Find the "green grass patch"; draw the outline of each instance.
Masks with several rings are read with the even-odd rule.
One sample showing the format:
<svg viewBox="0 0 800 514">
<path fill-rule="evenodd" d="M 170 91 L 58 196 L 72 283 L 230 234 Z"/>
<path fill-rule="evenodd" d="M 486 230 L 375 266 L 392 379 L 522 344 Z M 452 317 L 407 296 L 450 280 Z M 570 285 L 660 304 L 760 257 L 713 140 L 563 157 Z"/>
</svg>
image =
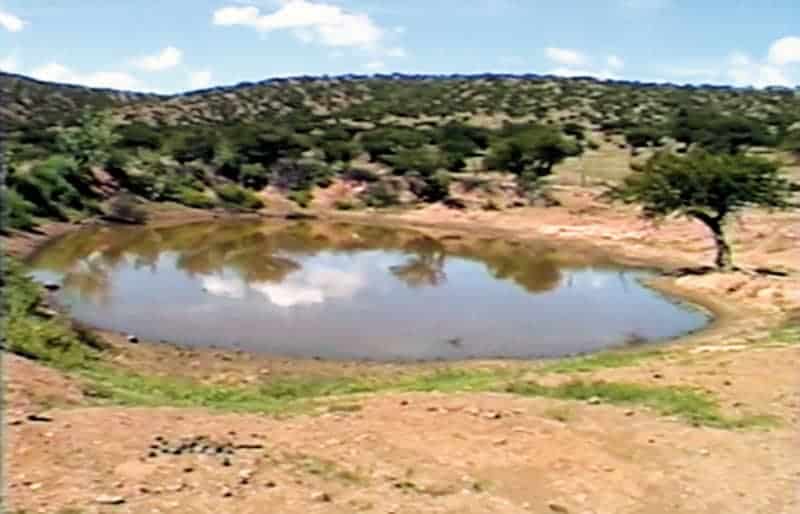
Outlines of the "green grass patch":
<svg viewBox="0 0 800 514">
<path fill-rule="evenodd" d="M 506 387 L 507 392 L 529 396 L 538 396 L 558 399 L 586 401 L 593 398 L 605 403 L 623 405 L 642 405 L 650 408 L 664 416 L 674 416 L 697 426 L 707 426 L 719 428 L 744 428 L 752 426 L 763 426 L 778 421 L 766 416 L 757 416 L 727 417 L 720 412 L 718 403 L 710 396 L 690 388 L 680 387 L 654 387 L 628 383 L 596 382 L 586 382 L 577 380 L 566 384 L 550 387 L 528 382 L 512 384 Z"/>
<path fill-rule="evenodd" d="M 541 369 L 542 372 L 567 374 L 565 373 L 589 372 L 601 369 L 625 367 L 636 365 L 642 360 L 663 357 L 665 352 L 658 350 L 641 350 L 639 351 L 610 351 L 589 355 L 565 359 L 561 359 L 552 363 L 548 364 Z"/>
</svg>

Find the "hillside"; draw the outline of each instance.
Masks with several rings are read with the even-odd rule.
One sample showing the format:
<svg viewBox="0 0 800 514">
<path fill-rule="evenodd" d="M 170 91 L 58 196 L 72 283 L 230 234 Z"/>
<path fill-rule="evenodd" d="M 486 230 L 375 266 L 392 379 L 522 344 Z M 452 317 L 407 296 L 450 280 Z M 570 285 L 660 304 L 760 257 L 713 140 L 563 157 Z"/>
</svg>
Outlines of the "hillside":
<svg viewBox="0 0 800 514">
<path fill-rule="evenodd" d="M 546 197 L 544 183 L 606 183 L 620 179 L 660 148 L 684 153 L 693 147 L 721 153 L 760 152 L 791 166 L 800 147 L 800 95 L 789 89 L 746 90 L 722 87 L 697 87 L 530 76 L 487 75 L 465 76 L 359 76 L 277 79 L 166 96 L 105 90 L 41 82 L 15 75 L 0 74 L 0 121 L 7 130 L 6 150 L 10 167 L 7 197 L 12 227 L 31 228 L 38 218 L 70 219 L 104 211 L 103 201 L 121 189 L 148 200 L 171 201 L 202 208 L 219 206 L 252 208 L 289 201 L 302 207 L 317 205 L 348 209 L 443 201 L 454 207 L 513 208 Z"/>
</svg>

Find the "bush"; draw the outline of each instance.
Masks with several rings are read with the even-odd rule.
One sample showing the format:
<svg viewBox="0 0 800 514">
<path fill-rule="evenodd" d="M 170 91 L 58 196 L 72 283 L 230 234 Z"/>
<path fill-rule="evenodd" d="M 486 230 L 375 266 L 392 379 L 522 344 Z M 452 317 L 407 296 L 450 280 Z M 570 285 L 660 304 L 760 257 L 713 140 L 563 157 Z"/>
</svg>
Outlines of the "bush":
<svg viewBox="0 0 800 514">
<path fill-rule="evenodd" d="M 307 190 L 300 190 L 298 191 L 291 191 L 287 196 L 290 200 L 296 203 L 301 207 L 305 208 L 310 204 L 312 197 L 311 192 Z"/>
<path fill-rule="evenodd" d="M 367 206 L 379 208 L 392 206 L 398 204 L 398 195 L 383 182 L 376 182 L 369 185 L 363 194 L 363 201 Z"/>
<path fill-rule="evenodd" d="M 8 227 L 23 230 L 29 230 L 35 226 L 33 215 L 36 207 L 26 200 L 13 189 L 7 188 L 0 191 L 0 206 L 2 209 L 2 220 L 0 227 Z"/>
<path fill-rule="evenodd" d="M 65 207 L 82 210 L 85 206 L 81 195 L 72 183 L 64 177 L 69 177 L 73 180 L 77 180 L 75 176 L 77 166 L 73 160 L 58 156 L 54 156 L 42 163 L 36 166 L 26 174 L 12 174 L 9 178 L 9 184 L 30 204 L 34 207 L 33 214 L 46 217 L 51 217 L 63 220 L 67 219 Z"/>
<path fill-rule="evenodd" d="M 210 197 L 205 193 L 200 191 L 189 189 L 182 189 L 180 193 L 178 201 L 182 204 L 191 207 L 202 209 L 206 209 L 214 207 L 215 205 L 214 199 Z"/>
<path fill-rule="evenodd" d="M 377 181 L 379 178 L 378 174 L 366 168 L 354 167 L 349 167 L 341 173 L 342 177 L 347 180 L 372 183 Z"/>
<path fill-rule="evenodd" d="M 160 148 L 162 138 L 158 130 L 142 122 L 135 122 L 117 127 L 116 131 L 119 136 L 118 146 L 128 148 L 144 148 L 156 150 Z"/>
<path fill-rule="evenodd" d="M 261 163 L 249 163 L 244 165 L 240 168 L 239 175 L 239 180 L 244 186 L 253 189 L 262 189 L 269 183 L 269 173 Z"/>
<path fill-rule="evenodd" d="M 432 203 L 446 199 L 449 195 L 450 175 L 444 171 L 439 171 L 432 175 L 418 179 L 412 179 L 410 183 L 413 192 L 424 201 Z"/>
<path fill-rule="evenodd" d="M 352 210 L 356 207 L 355 206 L 352 202 L 345 200 L 338 200 L 334 203 L 334 207 L 338 210 L 344 210 L 342 211 Z"/>
<path fill-rule="evenodd" d="M 233 206 L 242 207 L 248 209 L 258 209 L 263 207 L 263 202 L 253 193 L 235 184 L 225 184 L 215 189 L 215 192 L 220 200 L 224 203 Z"/>
</svg>

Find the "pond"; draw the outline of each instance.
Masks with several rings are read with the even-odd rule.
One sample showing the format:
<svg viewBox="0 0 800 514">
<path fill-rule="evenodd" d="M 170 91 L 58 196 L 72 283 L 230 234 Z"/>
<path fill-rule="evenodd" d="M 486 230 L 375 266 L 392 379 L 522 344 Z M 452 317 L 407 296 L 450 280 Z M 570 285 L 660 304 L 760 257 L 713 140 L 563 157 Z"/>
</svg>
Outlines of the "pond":
<svg viewBox="0 0 800 514">
<path fill-rule="evenodd" d="M 706 315 L 644 286 L 639 280 L 649 273 L 548 246 L 457 236 L 433 237 L 417 231 L 321 222 L 226 221 L 197 223 L 163 228 L 98 226 L 71 233 L 42 248 L 28 263 L 36 280 L 62 283 L 56 298 L 79 320 L 99 328 L 130 333 L 149 340 L 164 340 L 189 345 L 225 347 L 285 356 L 402 361 L 446 359 L 556 357 L 670 338 L 701 328 L 709 321 Z"/>
</svg>

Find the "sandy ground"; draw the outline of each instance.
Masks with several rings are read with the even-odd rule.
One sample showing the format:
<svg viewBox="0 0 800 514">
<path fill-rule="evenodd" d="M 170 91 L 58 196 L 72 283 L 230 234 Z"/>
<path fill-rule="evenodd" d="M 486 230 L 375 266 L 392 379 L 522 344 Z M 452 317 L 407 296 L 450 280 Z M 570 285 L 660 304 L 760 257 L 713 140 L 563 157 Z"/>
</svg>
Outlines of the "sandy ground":
<svg viewBox="0 0 800 514">
<path fill-rule="evenodd" d="M 780 422 L 774 427 L 731 430 L 696 427 L 640 407 L 625 407 L 487 393 L 403 393 L 348 396 L 349 410 L 319 408 L 319 412 L 284 418 L 169 408 L 89 407 L 76 380 L 21 358 L 4 354 L 5 412 L 5 511 L 143 513 L 269 512 L 302 513 L 554 513 L 607 514 L 714 513 L 800 513 L 800 415 L 800 346 L 767 338 L 773 327 L 790 319 L 800 320 L 800 213 L 775 214 L 747 213 L 732 225 L 736 259 L 745 268 L 765 267 L 787 271 L 787 277 L 743 272 L 659 279 L 659 286 L 687 296 L 717 312 L 721 320 L 710 329 L 669 345 L 670 359 L 644 360 L 634 366 L 581 373 L 580 378 L 658 385 L 689 385 L 714 394 L 726 414 L 758 413 L 775 416 Z M 337 217 L 354 221 L 408 224 L 450 233 L 471 232 L 499 238 L 546 239 L 598 246 L 621 259 L 664 266 L 708 265 L 713 251 L 702 227 L 683 220 L 668 220 L 658 230 L 637 219 L 633 210 L 606 207 L 585 190 L 564 190 L 559 208 L 523 208 L 499 212 L 457 211 L 436 206 L 389 215 L 336 213 Z M 150 344 L 128 345 L 118 335 L 104 334 L 113 346 L 108 359 L 117 365 L 159 374 L 188 376 L 205 383 L 244 384 L 286 375 L 315 374 L 405 373 L 411 367 L 290 360 Z M 202 435 L 205 446 L 223 446 L 223 454 L 163 453 L 160 437 L 172 448 L 178 440 Z M 526 364 L 470 362 L 462 366 Z M 45 414 L 48 421 L 29 420 L 30 414 Z M 554 381 L 569 380 L 574 374 L 548 377 Z"/>
</svg>

